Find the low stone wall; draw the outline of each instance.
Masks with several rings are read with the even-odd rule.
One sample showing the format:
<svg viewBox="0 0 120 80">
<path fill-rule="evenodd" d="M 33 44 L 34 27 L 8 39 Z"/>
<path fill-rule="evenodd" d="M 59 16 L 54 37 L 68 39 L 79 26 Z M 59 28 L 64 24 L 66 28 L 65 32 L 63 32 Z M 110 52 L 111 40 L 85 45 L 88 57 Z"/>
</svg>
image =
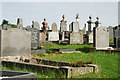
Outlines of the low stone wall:
<svg viewBox="0 0 120 80">
<path fill-rule="evenodd" d="M 51 60 L 44 59 L 32 58 L 37 61 L 38 64 L 41 64 L 54 66 L 70 66 L 72 65 L 68 62 L 57 61 L 53 60 L 55 61 Z"/>
<path fill-rule="evenodd" d="M 28 63 L 18 62 L 6 61 L 2 61 L 2 65 L 10 68 L 18 67 L 24 69 L 26 69 L 34 71 L 41 73 L 45 73 L 43 74 L 48 73 L 52 72 L 51 71 L 51 70 L 55 72 L 56 73 L 61 76 L 61 74 L 67 77 L 64 78 L 71 78 L 79 75 L 82 74 L 94 73 L 99 72 L 100 69 L 99 66 L 91 64 L 89 65 L 88 63 L 89 67 L 77 67 L 63 66 L 54 66 L 39 64 L 34 64 Z"/>
</svg>

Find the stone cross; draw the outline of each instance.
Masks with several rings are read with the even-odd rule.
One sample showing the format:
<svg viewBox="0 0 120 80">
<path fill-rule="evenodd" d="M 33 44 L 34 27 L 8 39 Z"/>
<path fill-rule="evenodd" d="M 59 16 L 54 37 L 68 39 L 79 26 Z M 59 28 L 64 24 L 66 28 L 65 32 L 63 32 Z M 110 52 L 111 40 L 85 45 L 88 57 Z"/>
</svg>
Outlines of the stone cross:
<svg viewBox="0 0 120 80">
<path fill-rule="evenodd" d="M 62 19 L 60 22 L 61 22 L 60 25 L 60 32 L 67 31 L 67 21 L 65 21 L 65 16 L 63 14 Z"/>
</svg>

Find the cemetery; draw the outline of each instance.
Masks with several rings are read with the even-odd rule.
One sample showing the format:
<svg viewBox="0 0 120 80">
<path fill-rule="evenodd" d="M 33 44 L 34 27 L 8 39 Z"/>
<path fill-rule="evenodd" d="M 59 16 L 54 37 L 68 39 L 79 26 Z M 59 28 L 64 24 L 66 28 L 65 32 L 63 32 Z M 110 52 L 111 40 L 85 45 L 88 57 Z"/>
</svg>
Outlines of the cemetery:
<svg viewBox="0 0 120 80">
<path fill-rule="evenodd" d="M 0 27 L 0 58 L 2 66 L 0 68 L 2 68 L 1 73 L 2 71 L 3 75 L 4 78 L 7 74 L 9 79 L 11 76 L 12 78 L 16 77 L 16 78 L 23 74 L 22 78 L 23 77 L 30 78 L 30 80 L 35 77 L 39 79 L 40 78 L 93 78 L 117 78 L 118 76 L 118 61 L 119 57 L 118 56 L 120 52 L 120 26 L 113 27 L 109 26 L 110 27 L 104 26 L 105 27 L 100 26 L 101 22 L 99 21 L 99 17 L 96 17 L 96 21 L 93 21 L 91 16 L 88 17 L 89 20 L 86 23 L 83 28 L 84 29 L 79 29 L 82 27 L 79 25 L 79 21 L 80 17 L 77 13 L 75 19 L 77 20 L 68 24 L 64 14 L 63 16 L 62 14 L 62 19 L 60 22 L 60 29 L 58 29 L 58 25 L 54 21 L 51 26 L 49 26 L 46 18 L 43 19 L 42 26 L 40 26 L 39 22 L 35 21 L 32 21 L 32 24 L 27 26 L 23 26 L 23 19 L 18 17 L 16 27 L 12 27 L 11 25 L 1 23 L 3 24 Z M 69 30 L 67 30 L 67 25 L 69 25 Z M 110 40 L 114 40 L 112 41 L 110 43 Z M 19 72 L 19 71 L 23 71 L 24 72 Z"/>
</svg>

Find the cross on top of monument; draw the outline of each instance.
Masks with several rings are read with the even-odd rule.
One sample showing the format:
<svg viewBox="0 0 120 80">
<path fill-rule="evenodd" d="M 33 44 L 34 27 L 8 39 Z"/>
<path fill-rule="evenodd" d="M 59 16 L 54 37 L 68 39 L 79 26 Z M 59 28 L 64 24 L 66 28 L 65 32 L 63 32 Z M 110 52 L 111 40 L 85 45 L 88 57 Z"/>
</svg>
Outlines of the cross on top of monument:
<svg viewBox="0 0 120 80">
<path fill-rule="evenodd" d="M 99 20 L 99 17 L 96 17 L 97 21 Z"/>
<path fill-rule="evenodd" d="M 67 22 L 65 20 L 65 15 L 62 15 L 62 19 L 61 22 L 65 22 L 63 21 Z"/>
<path fill-rule="evenodd" d="M 77 15 L 76 13 L 76 19 L 79 19 L 80 18 L 78 13 Z"/>
<path fill-rule="evenodd" d="M 76 14 L 76 18 L 75 16 L 77 22 L 78 22 L 80 17 L 79 18 L 79 14 Z"/>
<path fill-rule="evenodd" d="M 89 18 L 91 21 L 92 18 L 90 14 Z"/>
</svg>

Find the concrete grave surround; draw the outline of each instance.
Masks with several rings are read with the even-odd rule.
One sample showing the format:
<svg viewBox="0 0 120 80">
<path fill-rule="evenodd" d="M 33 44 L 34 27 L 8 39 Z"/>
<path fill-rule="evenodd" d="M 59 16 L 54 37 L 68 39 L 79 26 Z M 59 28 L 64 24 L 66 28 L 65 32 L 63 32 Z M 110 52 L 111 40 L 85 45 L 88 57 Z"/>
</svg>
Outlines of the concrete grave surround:
<svg viewBox="0 0 120 80">
<path fill-rule="evenodd" d="M 74 32 L 70 33 L 70 44 L 83 44 L 83 33 L 81 32 Z"/>
<path fill-rule="evenodd" d="M 59 33 L 57 32 L 49 32 L 48 35 L 48 41 L 58 41 L 59 39 Z"/>
<path fill-rule="evenodd" d="M 106 27 L 95 27 L 94 30 L 93 34 L 94 36 L 94 47 L 97 49 L 107 49 L 109 46 L 109 29 Z"/>
<path fill-rule="evenodd" d="M 55 24 L 54 22 L 51 27 L 52 28 L 52 32 L 57 32 L 58 31 L 57 26 L 56 22 Z"/>
<path fill-rule="evenodd" d="M 0 30 L 0 55 L 3 56 L 18 56 L 31 54 L 31 33 L 27 31 L 16 28 L 12 28 L 8 30 Z"/>
</svg>

